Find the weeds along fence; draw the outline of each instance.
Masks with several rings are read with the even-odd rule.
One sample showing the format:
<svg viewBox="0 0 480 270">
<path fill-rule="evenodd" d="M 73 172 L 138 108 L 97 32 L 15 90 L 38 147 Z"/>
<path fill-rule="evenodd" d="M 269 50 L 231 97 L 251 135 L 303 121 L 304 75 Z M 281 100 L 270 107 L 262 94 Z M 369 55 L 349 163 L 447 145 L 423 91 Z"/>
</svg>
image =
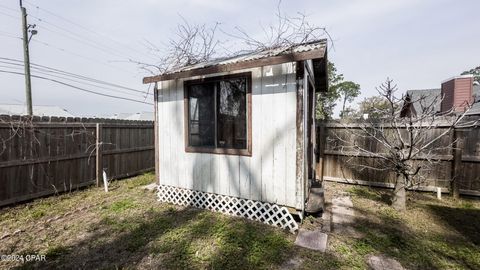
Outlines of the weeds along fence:
<svg viewBox="0 0 480 270">
<path fill-rule="evenodd" d="M 44 196 L 72 190 L 97 183 L 101 185 L 103 181 L 103 171 L 105 171 L 109 180 L 122 178 L 139 174 L 154 169 L 154 136 L 153 123 L 149 121 L 137 121 L 85 118 L 35 117 L 7 116 L 0 116 L 0 206 L 11 204 Z"/>
<path fill-rule="evenodd" d="M 364 185 L 384 187 L 393 187 L 395 182 L 395 176 L 392 172 L 373 169 L 381 164 L 378 157 L 364 153 L 343 151 L 341 146 L 347 142 L 360 142 L 364 148 L 371 152 L 382 151 L 378 142 L 371 138 L 357 135 L 353 132 L 348 131 L 356 128 L 356 123 L 346 123 L 317 121 L 317 128 L 319 151 L 317 167 L 318 175 L 323 177 L 323 180 Z M 451 130 L 434 144 L 428 159 L 419 157 L 412 162 L 418 163 L 422 168 L 419 173 L 419 178 L 423 179 L 415 188 L 428 191 L 434 191 L 439 187 L 445 192 L 450 192 L 453 182 L 457 185 L 461 194 L 480 196 L 480 128 L 456 129 Z M 433 139 L 449 128 L 446 126 L 439 125 L 434 128 L 424 130 L 427 137 Z M 339 141 L 339 137 L 345 139 Z"/>
</svg>

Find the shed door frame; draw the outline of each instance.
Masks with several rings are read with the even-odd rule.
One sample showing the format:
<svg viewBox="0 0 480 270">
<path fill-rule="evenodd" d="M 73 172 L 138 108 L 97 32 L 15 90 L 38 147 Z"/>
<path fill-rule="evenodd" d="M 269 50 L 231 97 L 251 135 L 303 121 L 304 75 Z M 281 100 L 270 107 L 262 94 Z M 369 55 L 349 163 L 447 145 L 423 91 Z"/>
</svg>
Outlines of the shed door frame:
<svg viewBox="0 0 480 270">
<path fill-rule="evenodd" d="M 310 179 L 314 180 L 315 174 L 315 151 L 316 145 L 315 134 L 315 92 L 314 75 L 309 66 L 309 61 L 300 61 L 296 63 L 297 93 L 297 103 L 296 116 L 297 132 L 296 149 L 297 147 L 296 164 L 297 208 L 300 208 L 302 217 L 304 216 L 305 205 L 310 186 Z"/>
</svg>

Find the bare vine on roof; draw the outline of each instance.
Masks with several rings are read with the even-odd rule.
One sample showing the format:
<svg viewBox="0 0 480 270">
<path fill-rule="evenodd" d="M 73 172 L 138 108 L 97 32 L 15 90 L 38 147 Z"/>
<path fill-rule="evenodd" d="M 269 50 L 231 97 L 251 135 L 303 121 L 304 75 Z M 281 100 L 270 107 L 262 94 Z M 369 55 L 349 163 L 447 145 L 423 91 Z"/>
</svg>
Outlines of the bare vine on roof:
<svg viewBox="0 0 480 270">
<path fill-rule="evenodd" d="M 210 60 L 218 56 L 217 53 L 218 45 L 223 42 L 218 38 L 217 34 L 220 23 L 216 23 L 213 25 L 189 23 L 185 18 L 181 17 L 182 23 L 177 25 L 176 29 L 172 37 L 168 41 L 164 50 L 147 40 L 145 40 L 147 48 L 151 54 L 155 56 L 158 60 L 154 64 L 129 60 L 138 65 L 140 69 L 145 71 L 152 75 L 163 74 L 172 70 Z"/>
<path fill-rule="evenodd" d="M 147 48 L 152 55 L 158 60 L 154 63 L 146 63 L 129 60 L 133 63 L 137 64 L 140 69 L 152 75 L 164 74 L 174 70 L 219 58 L 234 57 L 242 54 L 281 48 L 289 49 L 298 44 L 312 42 L 325 38 L 329 39 L 333 47 L 333 42 L 325 27 L 319 27 L 309 21 L 307 15 L 303 13 L 298 13 L 293 17 L 281 11 L 281 1 L 279 1 L 275 15 L 276 21 L 267 25 L 259 25 L 264 35 L 254 36 L 238 25 L 229 31 L 221 29 L 219 21 L 212 24 L 201 24 L 191 23 L 181 16 L 181 23 L 176 28 L 168 42 L 161 48 L 149 41 L 145 40 Z"/>
<path fill-rule="evenodd" d="M 259 51 L 270 50 L 278 48 L 291 48 L 293 45 L 317 41 L 323 38 L 328 38 L 333 46 L 333 41 L 325 26 L 321 27 L 314 24 L 309 21 L 308 16 L 304 13 L 298 12 L 293 16 L 281 11 L 281 1 L 279 1 L 275 15 L 275 22 L 267 25 L 260 25 L 264 36 L 255 37 L 239 26 L 234 27 L 236 33 L 225 33 L 229 36 L 240 41 L 248 47 L 249 51 Z"/>
</svg>

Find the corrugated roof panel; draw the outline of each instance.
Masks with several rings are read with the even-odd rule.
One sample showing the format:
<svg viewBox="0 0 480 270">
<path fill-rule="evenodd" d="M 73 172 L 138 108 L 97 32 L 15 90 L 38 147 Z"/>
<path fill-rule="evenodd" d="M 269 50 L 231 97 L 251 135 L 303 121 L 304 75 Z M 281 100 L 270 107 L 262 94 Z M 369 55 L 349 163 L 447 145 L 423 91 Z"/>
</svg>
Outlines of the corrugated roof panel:
<svg viewBox="0 0 480 270">
<path fill-rule="evenodd" d="M 164 74 L 172 74 L 184 71 L 203 68 L 212 66 L 232 64 L 236 63 L 243 62 L 251 61 L 274 56 L 278 56 L 289 53 L 297 53 L 306 52 L 327 47 L 326 46 L 326 40 L 320 40 L 307 43 L 277 48 L 256 52 L 247 53 L 240 55 L 235 56 L 228 58 L 220 58 L 196 64 L 175 69 Z"/>
</svg>

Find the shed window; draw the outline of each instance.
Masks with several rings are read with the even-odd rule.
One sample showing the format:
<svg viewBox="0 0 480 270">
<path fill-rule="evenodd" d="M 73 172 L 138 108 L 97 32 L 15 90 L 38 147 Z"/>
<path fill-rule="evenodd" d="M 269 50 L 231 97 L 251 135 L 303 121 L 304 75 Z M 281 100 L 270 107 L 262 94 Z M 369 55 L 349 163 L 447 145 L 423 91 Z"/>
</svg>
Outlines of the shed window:
<svg viewBox="0 0 480 270">
<path fill-rule="evenodd" d="M 187 133 L 186 144 L 186 150 L 190 152 L 204 152 L 224 154 L 250 155 L 251 151 L 251 132 L 249 104 L 251 99 L 250 95 L 251 91 L 250 86 L 251 77 L 250 73 L 243 73 L 234 75 L 217 77 L 200 80 L 188 81 L 185 82 L 186 126 Z"/>
</svg>

